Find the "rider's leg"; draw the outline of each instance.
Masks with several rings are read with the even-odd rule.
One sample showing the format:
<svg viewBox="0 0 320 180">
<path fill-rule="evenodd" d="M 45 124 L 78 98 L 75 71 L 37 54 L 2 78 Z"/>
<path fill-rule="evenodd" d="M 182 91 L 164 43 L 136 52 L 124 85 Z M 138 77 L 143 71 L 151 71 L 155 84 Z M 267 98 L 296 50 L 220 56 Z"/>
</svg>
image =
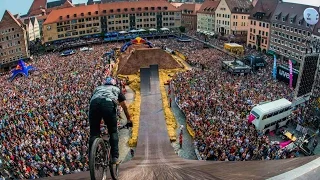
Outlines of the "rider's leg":
<svg viewBox="0 0 320 180">
<path fill-rule="evenodd" d="M 110 135 L 110 139 L 109 142 L 110 142 L 112 158 L 114 159 L 118 159 L 119 157 L 119 149 L 118 145 L 119 141 L 117 127 L 117 107 L 115 103 L 111 101 L 105 101 L 104 105 L 102 106 L 103 110 L 102 109 L 103 114 L 103 118 L 107 126 L 109 135 Z"/>
<path fill-rule="evenodd" d="M 90 158 L 91 147 L 96 137 L 98 137 L 100 134 L 100 124 L 102 117 L 101 111 L 100 108 L 100 104 L 101 100 L 99 99 L 95 99 L 90 102 L 89 113 L 90 132 L 89 147 L 89 156 Z"/>
</svg>

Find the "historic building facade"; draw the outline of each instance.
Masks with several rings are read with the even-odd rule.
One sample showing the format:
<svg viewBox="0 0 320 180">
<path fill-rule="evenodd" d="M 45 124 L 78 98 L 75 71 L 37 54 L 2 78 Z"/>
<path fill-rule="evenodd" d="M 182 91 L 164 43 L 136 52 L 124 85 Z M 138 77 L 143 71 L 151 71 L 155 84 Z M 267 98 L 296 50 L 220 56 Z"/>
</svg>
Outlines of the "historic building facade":
<svg viewBox="0 0 320 180">
<path fill-rule="evenodd" d="M 164 27 L 169 28 L 177 28 L 181 26 L 181 11 L 176 8 L 168 2 L 164 1 L 151 1 L 147 3 L 140 1 L 134 2 L 119 2 L 104 4 L 98 4 L 53 10 L 48 16 L 46 20 L 43 24 L 43 38 L 44 42 L 49 42 L 63 39 L 96 34 L 107 32 L 135 29 L 139 29 L 160 28 Z"/>
<path fill-rule="evenodd" d="M 10 68 L 14 62 L 15 62 L 22 58 L 27 58 L 29 57 L 27 41 L 27 32 L 24 25 L 13 16 L 9 11 L 5 11 L 5 12 L 0 22 L 0 61 L 1 69 L 6 68 Z"/>
<path fill-rule="evenodd" d="M 261 51 L 266 52 L 269 50 L 270 40 L 270 32 L 271 26 L 270 21 L 277 6 L 278 2 L 278 0 L 259 0 L 254 2 L 254 7 L 250 14 L 249 19 L 248 27 L 247 42 L 247 46 Z"/>
</svg>

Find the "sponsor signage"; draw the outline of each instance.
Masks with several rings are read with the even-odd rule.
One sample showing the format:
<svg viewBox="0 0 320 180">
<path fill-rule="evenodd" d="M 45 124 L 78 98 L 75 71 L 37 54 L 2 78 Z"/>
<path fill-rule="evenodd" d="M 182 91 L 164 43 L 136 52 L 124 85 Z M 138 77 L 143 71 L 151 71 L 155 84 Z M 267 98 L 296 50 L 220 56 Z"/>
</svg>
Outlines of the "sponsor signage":
<svg viewBox="0 0 320 180">
<path fill-rule="evenodd" d="M 281 65 L 279 66 L 277 66 L 277 76 L 276 74 L 277 79 L 282 81 L 288 84 L 289 84 L 290 73 L 289 68 L 289 67 Z M 293 69 L 293 81 L 292 83 L 294 88 L 296 85 L 299 73 L 299 71 L 295 69 Z"/>
</svg>

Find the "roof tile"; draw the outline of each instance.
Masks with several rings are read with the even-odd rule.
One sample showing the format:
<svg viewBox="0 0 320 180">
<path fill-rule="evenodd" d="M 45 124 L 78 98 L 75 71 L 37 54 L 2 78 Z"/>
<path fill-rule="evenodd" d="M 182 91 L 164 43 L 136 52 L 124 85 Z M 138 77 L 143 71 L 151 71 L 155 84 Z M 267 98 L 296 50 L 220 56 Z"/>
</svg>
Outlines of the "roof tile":
<svg viewBox="0 0 320 180">
<path fill-rule="evenodd" d="M 200 9 L 202 4 L 192 3 L 185 3 L 181 5 L 181 7 L 180 5 L 178 9 L 184 13 L 185 10 L 192 11 L 192 14 L 195 15 L 196 15 L 197 11 Z"/>
<path fill-rule="evenodd" d="M 44 24 L 50 24 L 58 22 L 65 21 L 72 19 L 77 19 L 89 17 L 100 16 L 102 15 L 100 14 L 129 14 L 133 12 L 137 13 L 142 12 L 146 12 L 145 8 L 148 8 L 148 12 L 160 12 L 164 11 L 165 6 L 168 9 L 165 11 L 180 11 L 177 9 L 167 1 L 148 1 L 150 2 L 146 3 L 143 1 L 135 1 L 133 2 L 118 2 L 103 4 L 95 4 L 84 6 L 73 7 L 54 10 L 49 14 Z M 74 14 L 76 14 L 78 18 L 73 18 Z M 72 18 L 67 19 L 67 15 L 68 15 Z M 152 7 L 156 8 L 153 10 L 151 10 L 151 6 Z M 131 8 L 135 8 L 135 11 L 132 11 Z M 158 10 L 158 7 L 161 7 L 161 10 Z M 120 12 L 116 11 L 120 8 Z M 94 13 L 98 11 L 98 15 Z M 138 8 L 142 8 L 139 11 Z M 90 11 L 91 15 L 88 15 Z M 81 13 L 83 13 L 83 16 L 81 16 Z M 62 17 L 62 20 L 60 20 L 60 17 Z M 114 11 L 111 13 L 111 9 L 112 10 Z"/>
<path fill-rule="evenodd" d="M 270 20 L 272 17 L 272 16 L 276 9 L 278 2 L 278 0 L 258 0 L 258 1 L 255 6 L 252 10 L 250 14 L 250 19 L 255 19 L 255 16 L 257 12 L 260 13 L 265 13 L 265 15 L 259 20 L 263 21 L 270 22 Z"/>
<path fill-rule="evenodd" d="M 218 6 L 220 2 L 220 0 L 205 0 L 203 4 L 201 6 L 198 12 L 203 13 L 214 14 L 216 9 Z"/>
<path fill-rule="evenodd" d="M 226 0 L 226 2 L 229 8 L 232 13 L 245 14 L 249 14 L 251 10 L 253 7 L 253 6 L 250 0 Z"/>
<path fill-rule="evenodd" d="M 311 28 L 306 27 L 306 23 L 303 17 L 303 13 L 306 8 L 313 8 L 318 9 L 318 7 L 308 5 L 292 3 L 284 2 L 282 2 L 278 4 L 276 9 L 274 13 L 271 18 L 271 21 L 274 22 L 279 22 L 279 23 L 294 27 L 298 27 L 310 31 L 310 29 Z M 290 21 L 290 16 L 292 16 L 293 15 L 297 15 L 292 24 Z M 282 17 L 287 15 L 287 19 L 284 21 L 282 21 Z M 276 15 L 280 15 L 279 20 L 276 19 Z M 300 19 L 302 22 L 302 24 L 300 26 L 299 23 Z M 319 21 L 317 25 L 318 27 L 320 22 Z M 311 31 L 315 31 L 313 30 L 311 30 Z"/>
<path fill-rule="evenodd" d="M 34 11 L 40 10 L 42 8 L 46 8 L 47 2 L 47 0 L 34 0 L 28 12 L 28 14 L 29 14 Z"/>
</svg>

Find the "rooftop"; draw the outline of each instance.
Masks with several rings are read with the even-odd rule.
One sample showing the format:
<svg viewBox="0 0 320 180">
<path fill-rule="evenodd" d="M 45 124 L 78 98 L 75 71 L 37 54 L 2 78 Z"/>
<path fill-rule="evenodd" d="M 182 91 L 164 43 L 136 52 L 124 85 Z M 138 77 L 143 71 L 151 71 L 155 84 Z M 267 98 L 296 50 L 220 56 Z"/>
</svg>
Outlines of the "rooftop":
<svg viewBox="0 0 320 180">
<path fill-rule="evenodd" d="M 250 19 L 255 19 L 263 21 L 270 22 L 271 19 L 273 14 L 276 9 L 278 2 L 278 0 L 258 0 L 255 6 L 252 10 L 250 14 Z"/>
<path fill-rule="evenodd" d="M 177 8 L 182 11 L 182 14 L 191 14 L 196 15 L 197 11 L 200 9 L 202 4 L 192 3 L 185 3 L 183 4 Z"/>
<path fill-rule="evenodd" d="M 56 1 L 52 2 L 54 4 L 43 6 L 39 6 L 39 8 L 35 8 L 32 10 L 31 11 L 29 10 L 28 14 L 29 16 L 33 16 L 45 13 L 49 14 L 52 10 L 66 8 L 70 7 L 74 7 L 74 6 L 71 2 L 70 0 L 64 0 L 66 1 L 60 0 L 60 1 Z M 36 1 L 40 1 L 38 0 L 34 0 L 34 1 L 33 5 Z M 32 4 L 31 8 L 33 6 Z"/>
<path fill-rule="evenodd" d="M 143 1 L 136 1 L 132 2 L 118 2 L 103 4 L 95 4 L 84 6 L 73 7 L 54 10 L 49 14 L 44 24 L 50 24 L 58 22 L 65 21 L 73 19 L 78 19 L 82 18 L 99 16 L 103 14 L 124 14 L 150 12 L 176 11 L 180 11 L 168 2 L 164 1 L 149 1 L 147 4 Z"/>
<path fill-rule="evenodd" d="M 11 21 L 13 20 L 18 26 L 23 27 L 23 26 L 22 22 L 17 20 L 8 10 L 5 10 L 4 14 L 0 22 L 0 27 L 5 27 L 1 24 L 7 21 Z"/>
<path fill-rule="evenodd" d="M 317 9 L 319 8 L 308 5 L 299 4 L 284 2 L 282 2 L 277 5 L 276 9 L 271 18 L 271 22 L 281 23 L 282 24 L 287 25 L 291 27 L 295 27 L 300 28 L 311 31 L 310 27 L 307 27 L 307 24 L 305 20 L 304 21 L 303 13 L 305 9 L 311 7 Z M 320 23 L 319 21 L 318 24 Z"/>
<path fill-rule="evenodd" d="M 279 99 L 275 101 L 269 102 L 261 105 L 255 106 L 253 110 L 259 109 L 261 111 L 266 113 L 275 111 L 279 109 L 279 107 L 283 107 L 282 108 L 286 107 L 290 107 L 292 103 L 286 99 L 284 98 L 280 99 Z"/>
<path fill-rule="evenodd" d="M 47 4 L 47 0 L 34 0 L 28 12 L 28 14 L 32 14 L 32 12 L 37 11 L 38 11 L 43 8 L 45 9 Z"/>
<path fill-rule="evenodd" d="M 203 13 L 214 14 L 216 9 L 218 6 L 220 2 L 220 0 L 205 0 L 203 4 L 201 6 L 198 12 Z"/>
<path fill-rule="evenodd" d="M 228 6 L 232 13 L 245 14 L 249 14 L 251 9 L 253 8 L 253 6 L 250 0 L 226 0 L 226 2 Z"/>
</svg>

